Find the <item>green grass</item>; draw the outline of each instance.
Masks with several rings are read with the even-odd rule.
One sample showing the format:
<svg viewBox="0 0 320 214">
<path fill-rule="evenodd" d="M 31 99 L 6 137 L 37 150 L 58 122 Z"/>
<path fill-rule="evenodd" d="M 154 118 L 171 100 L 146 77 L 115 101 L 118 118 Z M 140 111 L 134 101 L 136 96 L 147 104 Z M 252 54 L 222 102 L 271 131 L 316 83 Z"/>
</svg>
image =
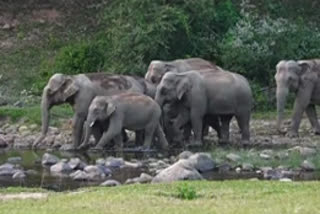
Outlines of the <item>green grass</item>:
<svg viewBox="0 0 320 214">
<path fill-rule="evenodd" d="M 24 118 L 27 123 L 30 123 L 41 124 L 41 113 L 40 106 L 36 106 L 20 108 L 16 107 L 11 107 L 3 106 L 5 107 L 0 107 L 0 117 L 8 117 L 12 122 L 16 122 L 20 119 Z M 55 125 L 59 125 L 59 118 L 68 118 L 72 117 L 73 113 L 71 107 L 67 105 L 59 105 L 61 106 L 56 106 L 52 108 L 50 113 L 51 113 L 52 122 L 51 124 Z"/>
<path fill-rule="evenodd" d="M 213 158 L 220 163 L 229 162 L 226 158 L 226 154 L 233 153 L 239 155 L 241 158 L 241 160 L 237 162 L 230 162 L 231 166 L 236 166 L 240 165 L 244 163 L 250 163 L 256 168 L 267 166 L 273 167 L 284 166 L 289 168 L 294 169 L 298 168 L 305 159 L 307 159 L 315 164 L 316 169 L 320 169 L 320 153 L 317 153 L 314 155 L 306 158 L 301 156 L 298 152 L 295 151 L 289 152 L 287 157 L 284 157 L 282 154 L 286 152 L 286 150 L 281 150 L 279 149 L 273 150 L 270 160 L 263 159 L 258 155 L 264 150 L 258 149 L 242 149 L 244 148 L 239 149 L 231 147 L 226 148 L 215 148 L 211 153 Z"/>
<path fill-rule="evenodd" d="M 149 185 L 135 185 L 123 186 L 112 188 L 90 188 L 81 190 L 77 193 L 51 193 L 48 198 L 36 200 L 31 199 L 0 202 L 0 213 L 16 213 L 14 214 L 27 213 L 38 214 L 45 213 L 61 213 L 65 214 L 72 213 L 82 214 L 114 213 L 119 214 L 124 213 L 128 214 L 153 213 L 165 213 L 202 214 L 206 213 L 210 214 L 219 213 L 229 214 L 234 213 L 240 214 L 273 213 L 289 214 L 296 213 L 318 213 L 320 208 L 320 182 L 296 182 L 292 183 L 274 182 L 252 181 L 240 181 L 210 182 L 203 181 L 199 182 L 187 182 L 189 186 L 195 189 L 200 196 L 192 200 L 184 200 L 176 197 L 177 192 L 177 188 L 181 183 Z"/>
</svg>

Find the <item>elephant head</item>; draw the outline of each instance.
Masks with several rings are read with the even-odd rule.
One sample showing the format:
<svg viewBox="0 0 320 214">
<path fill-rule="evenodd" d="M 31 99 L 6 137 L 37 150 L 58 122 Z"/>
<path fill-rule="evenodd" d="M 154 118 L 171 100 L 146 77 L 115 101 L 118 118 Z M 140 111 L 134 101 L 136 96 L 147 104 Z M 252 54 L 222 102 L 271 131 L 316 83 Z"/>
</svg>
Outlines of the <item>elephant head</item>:
<svg viewBox="0 0 320 214">
<path fill-rule="evenodd" d="M 146 79 L 152 83 L 157 85 L 158 84 L 159 84 L 164 74 L 171 71 L 172 72 L 177 72 L 178 70 L 177 66 L 172 63 L 173 62 L 168 62 L 156 60 L 155 60 L 151 62 L 148 68 L 148 70 L 145 76 L 145 80 Z"/>
<path fill-rule="evenodd" d="M 172 103 L 176 101 L 180 101 L 182 98 L 188 91 L 191 87 L 191 83 L 190 79 L 186 75 L 170 72 L 165 74 L 159 85 L 158 85 L 155 99 L 158 104 L 162 107 L 165 103 Z"/>
<path fill-rule="evenodd" d="M 87 123 L 91 129 L 96 121 L 104 121 L 108 119 L 115 111 L 116 110 L 116 106 L 111 102 L 107 100 L 106 101 L 106 97 L 98 96 L 92 102 L 89 108 L 89 111 L 87 119 Z"/>
<path fill-rule="evenodd" d="M 42 135 L 36 141 L 34 145 L 35 145 L 42 141 L 44 138 L 48 130 L 49 124 L 50 115 L 49 114 L 50 109 L 55 105 L 58 105 L 67 102 L 69 98 L 70 98 L 78 92 L 79 88 L 77 84 L 75 82 L 72 76 L 65 75 L 61 74 L 54 74 L 50 79 L 45 87 L 43 91 L 41 104 L 42 118 Z"/>
<path fill-rule="evenodd" d="M 289 61 L 281 61 L 277 64 L 275 77 L 277 88 L 276 92 L 277 104 L 277 129 L 280 131 L 283 118 L 283 114 L 286 102 L 287 97 L 289 92 L 296 92 L 302 84 L 302 80 L 301 76 L 307 72 L 310 68 L 310 65 L 308 61 L 295 61 L 291 60 Z"/>
</svg>

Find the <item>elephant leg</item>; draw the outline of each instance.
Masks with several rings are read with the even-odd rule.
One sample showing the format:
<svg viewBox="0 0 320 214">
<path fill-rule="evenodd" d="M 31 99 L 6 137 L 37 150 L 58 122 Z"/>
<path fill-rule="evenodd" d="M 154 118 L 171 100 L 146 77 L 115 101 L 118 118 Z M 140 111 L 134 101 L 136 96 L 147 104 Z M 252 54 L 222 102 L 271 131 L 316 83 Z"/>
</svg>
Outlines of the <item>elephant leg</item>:
<svg viewBox="0 0 320 214">
<path fill-rule="evenodd" d="M 250 141 L 250 112 L 244 112 L 244 113 L 236 115 L 235 114 L 237 122 L 240 129 L 241 134 L 241 138 L 242 144 L 248 144 Z M 229 121 L 228 126 L 229 128 L 229 125 L 230 121 Z M 228 127 L 228 131 L 229 133 L 229 129 Z"/>
<path fill-rule="evenodd" d="M 119 134 L 123 133 L 122 132 L 122 123 L 118 120 L 113 118 L 111 119 L 110 120 L 109 127 L 107 131 L 103 133 L 103 134 L 100 140 L 96 146 L 95 149 L 99 150 L 103 149 L 106 144 L 107 144 Z"/>
<path fill-rule="evenodd" d="M 148 125 L 147 125 L 144 130 L 145 135 L 144 140 L 143 149 L 148 150 L 151 148 L 151 144 L 153 139 L 156 128 L 157 128 L 157 124 L 153 123 L 152 123 Z"/>
<path fill-rule="evenodd" d="M 129 139 L 129 138 L 126 131 L 124 130 L 126 129 L 122 129 L 122 136 L 123 142 L 127 142 Z"/>
<path fill-rule="evenodd" d="M 194 112 L 192 112 L 191 115 L 191 119 L 192 127 L 194 134 L 194 145 L 202 145 L 202 132 L 203 122 L 203 118 Z"/>
<path fill-rule="evenodd" d="M 73 144 L 74 148 L 77 148 L 79 145 L 82 139 L 83 127 L 85 121 L 85 117 L 80 115 L 81 114 L 75 114 L 74 118 L 73 119 L 73 127 L 72 136 Z"/>
<path fill-rule="evenodd" d="M 234 115 L 222 115 L 221 117 L 220 115 L 221 121 L 221 134 L 220 143 L 225 143 L 229 142 L 230 134 L 230 122 L 233 116 Z"/>
<path fill-rule="evenodd" d="M 135 132 L 135 143 L 137 146 L 141 146 L 143 144 L 144 138 L 144 132 L 143 130 L 139 130 Z"/>
<path fill-rule="evenodd" d="M 304 88 L 300 89 L 299 90 L 297 94 L 294 106 L 294 113 L 292 119 L 292 125 L 291 129 L 287 134 L 287 136 L 292 137 L 298 137 L 298 130 L 300 125 L 301 119 L 303 114 L 310 102 L 311 97 L 312 89 L 313 86 L 311 84 L 309 85 L 306 84 Z"/>
<path fill-rule="evenodd" d="M 169 145 L 166 138 L 164 133 L 160 124 L 158 124 L 155 131 L 155 135 L 158 137 L 158 141 L 160 148 L 165 150 L 168 149 Z"/>
<path fill-rule="evenodd" d="M 306 109 L 306 113 L 308 117 L 313 129 L 315 134 L 319 135 L 320 133 L 320 127 L 317 117 L 316 108 L 315 110 L 315 105 L 311 104 L 309 105 L 308 105 Z"/>
<path fill-rule="evenodd" d="M 123 150 L 123 135 L 122 133 L 117 135 L 116 135 L 113 140 L 116 142 L 114 142 L 115 144 L 115 150 Z"/>
</svg>

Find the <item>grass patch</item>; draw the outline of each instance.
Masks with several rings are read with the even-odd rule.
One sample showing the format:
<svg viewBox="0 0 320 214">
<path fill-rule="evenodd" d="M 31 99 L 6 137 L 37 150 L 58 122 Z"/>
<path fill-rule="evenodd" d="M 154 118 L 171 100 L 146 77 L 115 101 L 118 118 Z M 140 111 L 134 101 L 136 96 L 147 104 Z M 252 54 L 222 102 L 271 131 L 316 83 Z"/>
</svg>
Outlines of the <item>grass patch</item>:
<svg viewBox="0 0 320 214">
<path fill-rule="evenodd" d="M 40 125 L 41 123 L 41 111 L 40 106 L 36 106 L 20 108 L 16 107 L 11 107 L 3 106 L 5 107 L 0 107 L 0 117 L 9 118 L 12 122 L 16 122 L 21 119 L 24 118 L 26 123 L 30 123 L 30 124 L 34 123 Z M 64 118 L 68 118 L 72 117 L 73 113 L 73 112 L 70 106 L 66 105 L 59 105 L 61 106 L 56 106 L 52 108 L 50 113 L 52 121 L 51 125 L 59 125 L 59 120 L 57 119 Z"/>
<path fill-rule="evenodd" d="M 215 182 L 197 181 L 197 182 L 179 182 L 170 184 L 144 185 L 131 185 L 112 188 L 104 188 L 98 187 L 86 189 L 77 193 L 60 193 L 50 194 L 47 199 L 34 200 L 30 199 L 22 200 L 12 200 L 0 203 L 0 209 L 1 213 L 31 213 L 35 214 L 48 213 L 62 213 L 66 214 L 73 213 L 83 214 L 88 213 L 92 214 L 105 213 L 116 214 L 127 213 L 133 214 L 138 213 L 182 213 L 186 214 L 190 213 L 194 214 L 201 213 L 223 213 L 227 214 L 232 213 L 244 214 L 259 213 L 317 213 L 320 208 L 319 200 L 320 200 L 320 182 L 296 182 L 292 183 L 278 182 L 246 181 L 235 181 Z M 184 183 L 198 191 L 203 196 L 195 200 L 183 200 L 176 198 L 159 195 L 159 191 L 170 194 L 176 194 L 177 187 Z"/>
<path fill-rule="evenodd" d="M 195 189 L 191 186 L 186 183 L 184 183 L 182 184 L 180 185 L 182 186 L 178 186 L 177 189 L 178 192 L 177 197 L 183 199 L 191 200 L 197 198 L 197 194 Z"/>
</svg>

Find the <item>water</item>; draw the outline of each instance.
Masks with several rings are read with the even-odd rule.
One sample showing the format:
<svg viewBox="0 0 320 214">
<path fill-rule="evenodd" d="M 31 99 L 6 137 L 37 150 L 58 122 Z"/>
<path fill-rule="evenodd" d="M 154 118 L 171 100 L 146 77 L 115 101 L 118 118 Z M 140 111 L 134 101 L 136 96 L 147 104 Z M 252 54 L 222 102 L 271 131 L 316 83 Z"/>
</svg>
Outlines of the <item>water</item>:
<svg viewBox="0 0 320 214">
<path fill-rule="evenodd" d="M 0 176 L 0 187 L 16 186 L 33 187 L 39 187 L 57 191 L 62 191 L 75 189 L 80 187 L 91 186 L 96 186 L 105 181 L 74 181 L 68 177 L 57 177 L 50 174 L 49 169 L 42 166 L 40 162 L 45 151 L 19 150 L 20 151 L 13 150 L 5 151 L 7 150 L 0 150 L 0 164 L 6 163 L 9 157 L 22 157 L 22 162 L 18 164 L 25 170 L 34 170 L 38 173 L 34 175 L 29 175 L 22 181 L 14 180 L 10 177 L 6 176 Z M 88 164 L 95 164 L 95 160 L 99 158 L 105 158 L 110 156 L 117 157 L 123 157 L 124 159 L 129 161 L 134 159 L 139 160 L 145 160 L 151 157 L 160 159 L 179 154 L 182 151 L 175 151 L 170 154 L 147 153 L 137 152 L 126 152 L 88 153 L 76 153 L 53 151 L 48 153 L 50 153 L 62 158 L 71 159 L 69 158 L 78 157 Z M 260 175 L 254 172 L 242 172 L 238 173 L 234 171 L 225 171 L 221 172 L 217 171 L 211 171 L 202 174 L 205 179 L 210 180 L 223 180 L 256 178 L 263 179 L 262 175 Z M 109 179 L 114 179 L 122 183 L 123 183 L 129 178 L 139 177 L 142 172 L 148 173 L 148 169 L 144 168 L 134 169 L 136 168 L 126 168 L 113 171 L 112 175 Z M 296 180 L 320 180 L 320 172 L 302 172 L 294 175 L 291 179 Z"/>
</svg>

